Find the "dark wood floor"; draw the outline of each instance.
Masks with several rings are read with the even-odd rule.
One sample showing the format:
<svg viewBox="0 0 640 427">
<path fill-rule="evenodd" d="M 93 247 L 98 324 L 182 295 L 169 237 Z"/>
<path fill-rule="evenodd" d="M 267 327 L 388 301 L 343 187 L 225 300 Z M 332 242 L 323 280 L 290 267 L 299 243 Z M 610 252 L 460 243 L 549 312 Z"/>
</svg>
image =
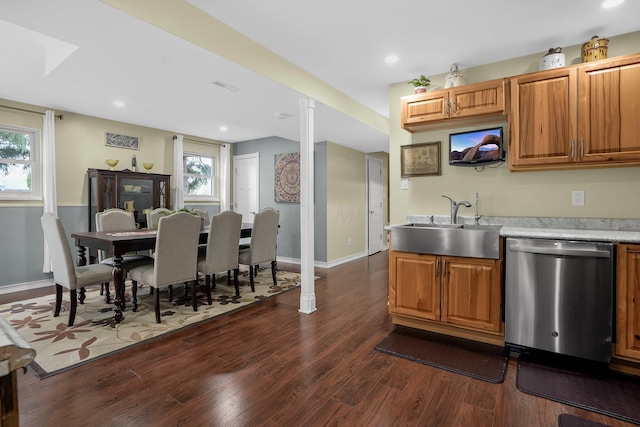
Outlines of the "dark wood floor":
<svg viewBox="0 0 640 427">
<path fill-rule="evenodd" d="M 504 384 L 495 385 L 377 352 L 373 347 L 393 328 L 387 313 L 388 254 L 384 252 L 327 270 L 317 269 L 320 279 L 316 281 L 317 311 L 309 316 L 298 313 L 300 291 L 295 290 L 242 311 L 40 381 L 30 373 L 19 374 L 19 401 L 22 426 L 321 426 L 448 426 L 481 427 L 556 426 L 559 413 L 569 413 L 613 426 L 627 426 L 631 424 L 519 392 L 515 386 L 516 365 L 512 359 Z M 23 295 L 0 296 L 0 302 L 24 299 Z M 297 266 L 281 265 L 281 269 L 296 270 Z"/>
</svg>

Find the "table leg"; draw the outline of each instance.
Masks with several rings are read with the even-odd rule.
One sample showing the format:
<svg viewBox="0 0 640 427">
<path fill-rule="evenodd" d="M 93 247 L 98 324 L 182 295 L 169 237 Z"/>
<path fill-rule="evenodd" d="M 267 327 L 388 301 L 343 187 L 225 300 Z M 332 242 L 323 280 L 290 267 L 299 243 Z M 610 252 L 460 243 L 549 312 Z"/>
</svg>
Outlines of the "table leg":
<svg viewBox="0 0 640 427">
<path fill-rule="evenodd" d="M 124 300 L 124 281 L 122 265 L 122 255 L 114 255 L 113 259 L 114 263 L 113 274 L 113 280 L 115 289 L 114 312 L 114 319 L 116 323 L 120 323 L 124 318 L 122 312 L 125 303 Z"/>
<path fill-rule="evenodd" d="M 77 246 L 77 256 L 76 265 L 78 266 L 82 266 L 86 265 L 86 248 L 83 246 Z"/>
</svg>

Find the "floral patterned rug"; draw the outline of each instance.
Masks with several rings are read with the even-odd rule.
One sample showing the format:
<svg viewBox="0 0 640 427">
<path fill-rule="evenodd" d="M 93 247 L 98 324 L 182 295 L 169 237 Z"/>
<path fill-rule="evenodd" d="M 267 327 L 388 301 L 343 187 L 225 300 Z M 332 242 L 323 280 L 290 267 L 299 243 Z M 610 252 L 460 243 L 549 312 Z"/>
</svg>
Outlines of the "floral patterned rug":
<svg viewBox="0 0 640 427">
<path fill-rule="evenodd" d="M 155 322 L 154 299 L 146 285 L 140 286 L 138 292 L 138 308 L 135 313 L 130 310 L 130 282 L 127 281 L 126 293 L 127 309 L 123 312 L 124 320 L 117 325 L 112 318 L 113 305 L 105 303 L 105 297 L 100 295 L 99 286 L 87 288 L 85 303 L 78 305 L 74 326 L 68 327 L 69 292 L 64 290 L 62 309 L 59 317 L 54 318 L 55 295 L 0 305 L 0 313 L 36 351 L 35 360 L 28 366 L 38 378 L 42 379 L 122 350 L 143 342 L 197 323 L 243 308 L 300 286 L 300 273 L 277 271 L 277 286 L 273 285 L 270 269 L 261 269 L 255 279 L 255 293 L 251 292 L 247 270 L 240 273 L 240 297 L 236 297 L 234 286 L 227 286 L 226 275 L 217 276 L 216 288 L 212 290 L 212 305 L 208 305 L 202 279 L 200 289 L 197 295 L 198 311 L 193 311 L 190 295 L 185 299 L 182 285 L 174 285 L 174 301 L 169 303 L 167 289 L 160 289 L 161 324 Z"/>
</svg>

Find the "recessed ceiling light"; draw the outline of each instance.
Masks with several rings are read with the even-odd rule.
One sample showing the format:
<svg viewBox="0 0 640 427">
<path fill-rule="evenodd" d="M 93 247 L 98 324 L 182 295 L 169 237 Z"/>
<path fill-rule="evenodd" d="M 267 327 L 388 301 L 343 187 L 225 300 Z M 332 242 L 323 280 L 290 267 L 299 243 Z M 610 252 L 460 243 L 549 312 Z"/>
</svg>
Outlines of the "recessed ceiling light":
<svg viewBox="0 0 640 427">
<path fill-rule="evenodd" d="M 283 120 L 288 118 L 289 116 L 288 114 L 284 113 L 275 113 L 274 116 L 276 119 Z"/>
<path fill-rule="evenodd" d="M 229 129 L 225 126 L 221 126 L 219 129 L 220 131 L 225 132 Z"/>
<path fill-rule="evenodd" d="M 119 108 L 123 108 L 125 107 L 125 103 L 122 101 L 121 101 L 118 100 L 113 102 L 113 105 Z"/>
<path fill-rule="evenodd" d="M 603 4 L 602 5 L 603 8 L 612 8 L 617 6 L 621 4 L 625 0 L 605 0 Z"/>
<path fill-rule="evenodd" d="M 399 59 L 398 56 L 394 54 L 389 54 L 385 59 L 385 63 L 389 64 L 393 64 L 397 63 Z"/>
</svg>

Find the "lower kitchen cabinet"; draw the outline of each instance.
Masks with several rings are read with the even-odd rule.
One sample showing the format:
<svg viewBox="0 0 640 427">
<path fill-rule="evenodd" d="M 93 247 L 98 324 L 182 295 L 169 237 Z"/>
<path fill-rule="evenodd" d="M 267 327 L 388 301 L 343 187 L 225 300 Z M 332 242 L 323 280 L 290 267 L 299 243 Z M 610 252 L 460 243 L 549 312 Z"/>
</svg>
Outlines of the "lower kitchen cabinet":
<svg viewBox="0 0 640 427">
<path fill-rule="evenodd" d="M 389 310 L 396 320 L 404 317 L 413 321 L 420 320 L 492 334 L 503 335 L 501 310 L 502 298 L 502 260 L 454 257 L 391 251 L 390 255 L 389 302 Z"/>
<path fill-rule="evenodd" d="M 615 350 L 615 356 L 640 363 L 640 245 L 619 244 L 617 250 L 617 274 L 616 297 L 616 324 L 617 336 Z"/>
</svg>

